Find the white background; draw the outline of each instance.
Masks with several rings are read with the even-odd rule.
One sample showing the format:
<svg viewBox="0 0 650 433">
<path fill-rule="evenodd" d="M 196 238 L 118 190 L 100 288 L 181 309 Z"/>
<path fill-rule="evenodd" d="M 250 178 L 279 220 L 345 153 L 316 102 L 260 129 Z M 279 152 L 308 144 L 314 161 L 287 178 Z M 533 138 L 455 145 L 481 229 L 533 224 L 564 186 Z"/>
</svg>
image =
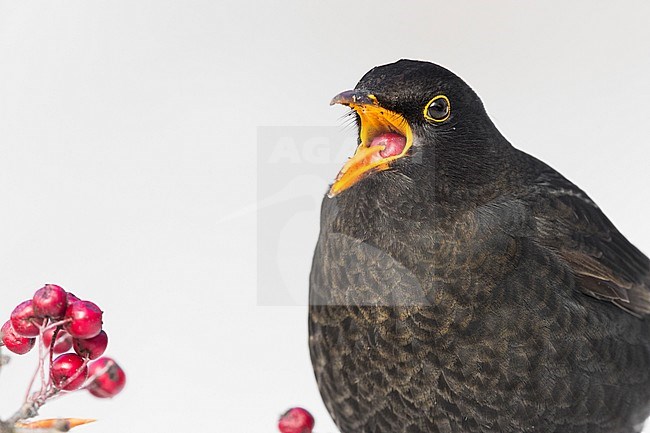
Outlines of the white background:
<svg viewBox="0 0 650 433">
<path fill-rule="evenodd" d="M 517 146 L 545 160 L 584 188 L 628 237 L 643 250 L 650 251 L 648 175 L 650 100 L 650 6 L 647 2 L 556 1 L 536 2 L 474 0 L 465 2 L 420 1 L 406 2 L 333 0 L 269 2 L 84 0 L 80 1 L 0 1 L 0 316 L 7 317 L 13 307 L 46 282 L 55 282 L 99 304 L 105 311 L 105 327 L 111 340 L 109 352 L 126 368 L 129 382 L 123 394 L 111 401 L 100 401 L 80 393 L 45 406 L 43 416 L 97 417 L 101 422 L 81 429 L 90 432 L 170 432 L 175 431 L 274 432 L 277 416 L 290 405 L 304 405 L 316 415 L 318 433 L 336 432 L 318 396 L 308 356 L 305 306 L 267 307 L 257 305 L 256 250 L 257 126 L 340 126 L 341 107 L 327 107 L 331 96 L 353 86 L 368 68 L 404 57 L 426 59 L 449 67 L 474 87 L 502 132 Z M 310 257 L 318 231 L 318 203 L 314 198 L 312 210 L 296 215 L 275 259 L 292 270 L 287 280 L 293 292 L 306 294 Z M 0 376 L 0 413 L 5 417 L 17 408 L 34 361 L 33 357 L 15 358 Z M 327 179 L 309 185 L 310 195 L 318 198 L 327 188 Z"/>
</svg>

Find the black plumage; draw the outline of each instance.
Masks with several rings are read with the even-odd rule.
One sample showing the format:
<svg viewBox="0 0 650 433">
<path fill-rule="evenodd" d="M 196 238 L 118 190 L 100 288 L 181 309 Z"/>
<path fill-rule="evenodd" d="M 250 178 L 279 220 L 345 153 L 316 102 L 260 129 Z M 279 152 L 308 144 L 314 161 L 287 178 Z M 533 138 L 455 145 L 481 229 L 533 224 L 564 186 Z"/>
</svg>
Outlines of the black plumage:
<svg viewBox="0 0 650 433">
<path fill-rule="evenodd" d="M 387 133 L 411 135 L 404 154 L 367 169 L 345 168 L 322 205 L 321 228 L 310 279 L 310 348 L 315 374 L 326 406 L 342 433 L 505 432 L 638 433 L 650 411 L 650 261 L 623 236 L 585 193 L 544 163 L 512 147 L 489 119 L 478 96 L 459 78 L 440 66 L 424 62 L 404 60 L 369 71 L 352 91 L 340 95 L 333 101 L 353 107 L 361 130 L 359 152 L 369 152 L 375 136 Z M 443 120 L 445 106 L 427 106 L 441 95 L 448 99 L 447 118 Z M 393 116 L 382 127 L 378 116 Z M 377 159 L 358 160 L 364 168 Z"/>
</svg>

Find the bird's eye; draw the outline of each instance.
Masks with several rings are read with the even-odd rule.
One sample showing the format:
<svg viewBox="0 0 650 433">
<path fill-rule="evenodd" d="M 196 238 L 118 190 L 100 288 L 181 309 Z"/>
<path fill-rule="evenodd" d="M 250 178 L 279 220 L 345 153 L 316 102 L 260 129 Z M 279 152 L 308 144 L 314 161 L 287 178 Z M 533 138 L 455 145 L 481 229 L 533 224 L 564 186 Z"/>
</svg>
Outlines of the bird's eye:
<svg viewBox="0 0 650 433">
<path fill-rule="evenodd" d="M 449 100 L 446 96 L 442 95 L 438 95 L 431 100 L 426 106 L 424 110 L 424 117 L 428 120 L 438 123 L 444 122 L 449 118 L 450 114 L 450 104 Z"/>
</svg>

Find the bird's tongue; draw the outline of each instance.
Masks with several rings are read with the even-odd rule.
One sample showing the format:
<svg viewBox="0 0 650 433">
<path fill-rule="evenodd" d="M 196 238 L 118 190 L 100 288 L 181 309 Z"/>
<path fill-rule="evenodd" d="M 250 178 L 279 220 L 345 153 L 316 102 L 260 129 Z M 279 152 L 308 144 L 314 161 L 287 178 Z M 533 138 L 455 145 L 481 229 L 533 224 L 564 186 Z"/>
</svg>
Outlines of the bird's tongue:
<svg viewBox="0 0 650 433">
<path fill-rule="evenodd" d="M 369 147 L 380 146 L 386 146 L 380 153 L 381 157 L 385 158 L 401 154 L 405 147 L 406 143 L 406 138 L 399 134 L 388 132 L 389 133 L 384 133 L 374 138 L 371 142 Z"/>
</svg>

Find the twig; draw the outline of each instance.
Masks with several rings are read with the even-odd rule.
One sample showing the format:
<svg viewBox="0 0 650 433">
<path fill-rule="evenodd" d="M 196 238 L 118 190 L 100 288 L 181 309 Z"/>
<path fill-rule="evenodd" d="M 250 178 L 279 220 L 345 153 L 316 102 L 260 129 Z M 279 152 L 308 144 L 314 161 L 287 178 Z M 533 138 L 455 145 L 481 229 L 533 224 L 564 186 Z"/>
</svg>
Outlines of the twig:
<svg viewBox="0 0 650 433">
<path fill-rule="evenodd" d="M 0 433 L 15 433 L 15 431 L 13 425 L 3 421 L 0 421 Z"/>
<path fill-rule="evenodd" d="M 0 344 L 0 371 L 2 370 L 2 366 L 3 367 L 9 363 L 10 359 L 8 356 L 2 354 L 2 347 Z"/>
</svg>

